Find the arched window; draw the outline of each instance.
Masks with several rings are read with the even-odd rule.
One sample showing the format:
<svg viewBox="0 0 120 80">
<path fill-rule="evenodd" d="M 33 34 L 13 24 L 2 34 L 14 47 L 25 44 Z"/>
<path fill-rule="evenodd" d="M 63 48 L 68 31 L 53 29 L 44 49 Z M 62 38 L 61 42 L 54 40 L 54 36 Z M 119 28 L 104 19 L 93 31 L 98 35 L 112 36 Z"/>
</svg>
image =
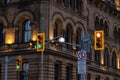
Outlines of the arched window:
<svg viewBox="0 0 120 80">
<path fill-rule="evenodd" d="M 95 63 L 100 64 L 101 58 L 100 51 L 99 50 L 95 50 L 94 56 L 95 62 Z"/>
<path fill-rule="evenodd" d="M 95 30 L 98 30 L 99 26 L 99 19 L 96 15 L 95 22 Z"/>
<path fill-rule="evenodd" d="M 109 66 L 109 62 L 110 58 L 108 57 L 110 57 L 108 51 L 107 47 L 106 49 L 105 47 L 104 54 L 104 64 L 105 66 Z"/>
<path fill-rule="evenodd" d="M 66 28 L 66 34 L 65 38 L 66 42 L 71 43 L 72 43 L 72 36 L 73 32 L 72 27 L 69 23 Z M 67 46 L 68 48 L 68 45 Z"/>
<path fill-rule="evenodd" d="M 117 27 L 115 27 L 113 32 L 114 40 L 117 41 L 118 39 L 118 35 L 117 37 L 118 34 Z"/>
<path fill-rule="evenodd" d="M 28 19 L 23 22 L 22 33 L 22 42 L 29 42 L 31 38 L 31 33 L 30 20 Z"/>
<path fill-rule="evenodd" d="M 112 66 L 115 70 L 117 67 L 117 57 L 115 52 L 113 52 L 112 55 Z"/>
<path fill-rule="evenodd" d="M 104 32 L 106 37 L 107 36 L 108 36 L 109 29 L 108 28 L 107 22 L 105 20 Z"/>
<path fill-rule="evenodd" d="M 82 31 L 79 27 L 76 32 L 76 44 L 80 45 L 81 41 L 81 31 Z M 78 50 L 78 47 L 77 48 Z"/>
<path fill-rule="evenodd" d="M 0 45 L 1 47 L 3 43 L 4 45 L 5 39 L 5 33 L 3 29 L 4 29 L 3 23 L 0 23 Z"/>
</svg>

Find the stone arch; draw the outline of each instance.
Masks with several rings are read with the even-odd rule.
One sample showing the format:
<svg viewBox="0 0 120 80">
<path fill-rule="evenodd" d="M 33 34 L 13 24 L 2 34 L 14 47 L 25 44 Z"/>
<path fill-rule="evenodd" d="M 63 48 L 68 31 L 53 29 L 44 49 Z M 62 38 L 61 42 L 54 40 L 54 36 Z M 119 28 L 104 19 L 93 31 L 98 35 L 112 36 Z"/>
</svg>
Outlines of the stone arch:
<svg viewBox="0 0 120 80">
<path fill-rule="evenodd" d="M 81 22 L 77 22 L 75 25 L 74 33 L 76 33 L 77 29 L 80 28 L 83 32 L 84 30 L 84 34 L 87 34 L 87 32 L 84 26 Z"/>
<path fill-rule="evenodd" d="M 21 11 L 23 12 L 19 12 L 15 17 L 13 21 L 13 24 L 16 25 L 17 25 L 25 19 L 30 19 L 31 23 L 34 23 L 35 19 L 36 21 L 34 14 L 32 12 L 28 11 Z"/>
<path fill-rule="evenodd" d="M 0 22 L 2 22 L 4 26 L 8 26 L 8 21 L 4 16 L 0 15 Z"/>
<path fill-rule="evenodd" d="M 116 47 L 113 46 L 111 50 L 111 56 L 114 51 L 116 54 L 116 56 L 118 56 L 118 52 Z"/>
<path fill-rule="evenodd" d="M 59 13 L 55 13 L 55 15 L 54 13 L 51 19 L 52 23 L 54 24 L 56 20 L 57 19 L 61 20 L 62 24 L 64 21 L 64 20 L 63 16 Z"/>
<path fill-rule="evenodd" d="M 63 24 L 63 28 L 65 31 L 67 26 L 69 23 L 72 27 L 73 31 L 74 31 L 74 25 L 75 27 L 74 21 L 70 18 L 67 17 L 65 20 L 65 22 Z"/>
</svg>

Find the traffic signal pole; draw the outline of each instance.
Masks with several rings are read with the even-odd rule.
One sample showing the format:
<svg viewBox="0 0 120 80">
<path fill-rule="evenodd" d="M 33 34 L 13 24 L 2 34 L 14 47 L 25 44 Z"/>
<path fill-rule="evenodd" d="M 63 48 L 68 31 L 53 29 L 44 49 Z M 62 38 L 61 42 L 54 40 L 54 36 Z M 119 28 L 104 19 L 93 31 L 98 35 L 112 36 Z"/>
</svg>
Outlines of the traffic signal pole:
<svg viewBox="0 0 120 80">
<path fill-rule="evenodd" d="M 44 51 L 41 51 L 41 80 L 44 80 L 44 75 L 43 71 L 44 67 Z"/>
<path fill-rule="evenodd" d="M 5 63 L 4 61 L 5 65 L 5 69 L 4 76 L 4 80 L 8 80 L 7 77 L 8 79 L 8 74 L 7 76 L 8 70 L 8 62 L 12 61 L 13 60 L 17 58 L 15 57 L 14 57 L 10 59 L 8 59 L 8 56 L 5 56 Z M 17 57 L 19 57 L 18 55 Z"/>
</svg>

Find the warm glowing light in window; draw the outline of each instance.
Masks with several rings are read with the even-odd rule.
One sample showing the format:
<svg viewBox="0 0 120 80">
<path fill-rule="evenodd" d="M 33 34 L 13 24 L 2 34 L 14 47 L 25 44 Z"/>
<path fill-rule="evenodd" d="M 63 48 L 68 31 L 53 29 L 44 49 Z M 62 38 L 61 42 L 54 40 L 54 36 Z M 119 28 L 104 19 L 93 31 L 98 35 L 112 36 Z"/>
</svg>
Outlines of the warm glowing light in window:
<svg viewBox="0 0 120 80">
<path fill-rule="evenodd" d="M 6 44 L 10 44 L 14 43 L 14 38 L 11 34 L 7 34 L 9 35 L 6 35 Z"/>
</svg>

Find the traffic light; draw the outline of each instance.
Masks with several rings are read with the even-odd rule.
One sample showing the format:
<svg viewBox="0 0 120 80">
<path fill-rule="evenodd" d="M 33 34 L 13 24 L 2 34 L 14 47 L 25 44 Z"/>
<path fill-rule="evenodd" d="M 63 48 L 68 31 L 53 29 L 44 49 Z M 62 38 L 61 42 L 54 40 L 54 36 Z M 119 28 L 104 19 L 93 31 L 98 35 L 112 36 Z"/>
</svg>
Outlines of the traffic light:
<svg viewBox="0 0 120 80">
<path fill-rule="evenodd" d="M 16 58 L 16 71 L 21 71 L 22 69 L 22 57 L 20 56 Z"/>
<path fill-rule="evenodd" d="M 37 35 L 37 51 L 44 51 L 45 45 L 45 34 L 44 33 L 40 33 L 38 34 Z"/>
<path fill-rule="evenodd" d="M 100 31 L 95 31 L 94 34 L 94 49 L 97 50 L 103 50 L 104 48 L 104 34 L 103 30 L 98 30 Z"/>
</svg>

